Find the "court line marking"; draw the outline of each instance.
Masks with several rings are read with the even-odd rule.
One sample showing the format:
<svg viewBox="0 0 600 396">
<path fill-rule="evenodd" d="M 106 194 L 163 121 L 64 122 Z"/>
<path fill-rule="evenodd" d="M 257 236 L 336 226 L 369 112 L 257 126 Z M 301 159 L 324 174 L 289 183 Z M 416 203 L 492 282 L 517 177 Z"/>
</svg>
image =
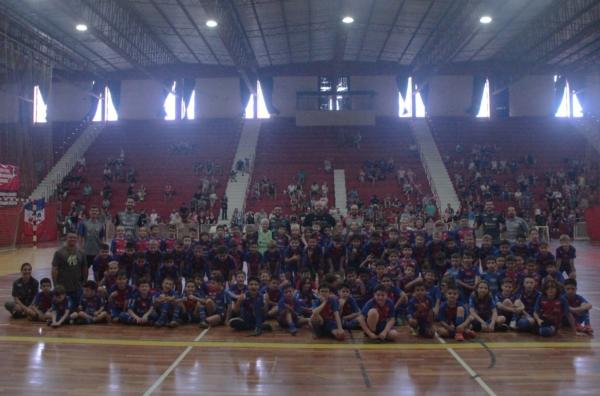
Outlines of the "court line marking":
<svg viewBox="0 0 600 396">
<path fill-rule="evenodd" d="M 152 394 L 163 382 L 170 374 L 181 362 L 194 347 L 190 345 L 185 349 L 167 369 L 144 393 L 143 396 L 148 396 Z M 204 335 L 208 332 L 209 328 L 207 328 L 200 333 L 194 340 L 194 342 L 197 342 L 204 337 Z"/>
<path fill-rule="evenodd" d="M 485 392 L 490 396 L 497 396 L 495 392 L 490 388 L 477 372 L 474 371 L 454 349 L 447 344 L 446 341 L 437 334 L 436 335 L 437 339 L 454 358 L 467 372 L 472 379 L 476 381 Z"/>
<path fill-rule="evenodd" d="M 447 349 L 444 345 L 433 343 L 423 343 L 419 342 L 409 343 L 358 343 L 354 344 L 313 342 L 309 343 L 267 342 L 207 341 L 176 341 L 144 339 L 79 338 L 36 336 L 0 336 L 0 343 L 41 343 L 75 345 L 86 345 L 146 347 L 183 347 L 216 348 L 247 349 L 310 349 L 335 350 L 352 350 L 356 349 L 369 350 L 439 350 Z M 487 342 L 488 347 L 496 349 L 543 349 L 547 348 L 562 349 L 600 349 L 600 341 L 514 341 Z M 452 348 L 456 350 L 481 350 L 482 346 L 475 343 L 451 343 Z"/>
</svg>

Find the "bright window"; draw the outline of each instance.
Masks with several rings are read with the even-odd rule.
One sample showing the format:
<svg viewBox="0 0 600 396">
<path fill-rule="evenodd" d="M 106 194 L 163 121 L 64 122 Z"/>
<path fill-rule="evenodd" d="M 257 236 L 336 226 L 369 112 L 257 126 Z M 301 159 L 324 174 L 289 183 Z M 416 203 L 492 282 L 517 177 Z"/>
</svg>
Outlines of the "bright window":
<svg viewBox="0 0 600 396">
<path fill-rule="evenodd" d="M 189 103 L 188 102 L 187 108 L 185 112 L 186 118 L 189 120 L 194 120 L 195 118 L 195 108 L 196 110 L 195 103 L 195 90 L 193 90 L 190 96 Z M 182 103 L 183 105 L 183 101 L 182 99 Z"/>
<path fill-rule="evenodd" d="M 415 117 L 420 118 L 424 118 L 426 115 L 425 105 L 424 105 L 420 92 L 417 91 L 414 97 L 415 99 Z"/>
<path fill-rule="evenodd" d="M 95 122 L 108 121 L 118 121 L 118 114 L 115 107 L 113 102 L 111 93 L 109 88 L 105 87 L 101 95 L 98 99 L 98 103 L 94 118 L 91 120 Z"/>
<path fill-rule="evenodd" d="M 248 104 L 245 110 L 245 119 L 252 119 L 256 118 L 261 119 L 267 119 L 271 117 L 267 109 L 264 98 L 261 86 L 259 81 L 257 81 L 257 90 L 258 101 L 256 105 L 257 114 L 255 114 L 255 95 L 252 93 L 248 101 Z"/>
<path fill-rule="evenodd" d="M 568 80 L 567 82 L 566 80 L 561 102 L 555 114 L 555 117 L 564 118 L 579 118 L 583 117 L 583 109 L 579 100 L 575 92 L 571 92 Z M 555 76 L 553 81 L 557 82 L 558 76 Z"/>
<path fill-rule="evenodd" d="M 417 85 L 413 85 L 413 80 L 411 76 L 408 79 L 407 89 L 405 95 L 399 92 L 399 117 L 404 118 L 409 118 L 413 117 L 420 118 L 424 118 L 426 115 L 426 109 Z"/>
<path fill-rule="evenodd" d="M 176 120 L 176 97 L 175 93 L 176 87 L 176 82 L 174 81 L 171 87 L 171 89 L 164 102 L 163 106 L 165 113 L 165 120 Z"/>
<path fill-rule="evenodd" d="M 34 88 L 33 99 L 33 123 L 47 123 L 47 106 L 43 99 L 39 86 L 36 85 Z"/>
<path fill-rule="evenodd" d="M 476 117 L 479 118 L 490 118 L 491 111 L 490 104 L 490 86 L 489 81 L 490 80 L 486 79 L 478 113 Z"/>
</svg>

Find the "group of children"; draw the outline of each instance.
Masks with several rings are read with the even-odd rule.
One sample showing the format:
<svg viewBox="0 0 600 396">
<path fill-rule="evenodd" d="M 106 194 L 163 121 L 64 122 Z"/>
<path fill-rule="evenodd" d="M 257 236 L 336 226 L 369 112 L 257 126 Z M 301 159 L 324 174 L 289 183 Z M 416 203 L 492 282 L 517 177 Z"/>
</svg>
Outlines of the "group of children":
<svg viewBox="0 0 600 396">
<path fill-rule="evenodd" d="M 450 232 L 434 232 L 432 236 L 403 227 L 380 230 L 351 229 L 345 236 L 317 224 L 304 233 L 294 226 L 289 233 L 260 228 L 257 233 L 271 233 L 264 244 L 265 235 L 243 235 L 236 229 L 229 236 L 221 226 L 215 235 L 202 234 L 198 240 L 168 238 L 162 241 L 152 229 L 149 235 L 141 228 L 136 241 L 126 241 L 121 228 L 110 246 L 103 244 L 92 266 L 94 280 L 86 281 L 79 296 L 67 295 L 60 284 L 52 290 L 50 278 L 41 279 L 40 290 L 30 304 L 22 305 L 21 316 L 46 321 L 54 327 L 66 324 L 116 323 L 175 327 L 183 323 L 193 323 L 203 328 L 226 324 L 234 330 L 251 330 L 255 336 L 272 329 L 271 321 L 295 335 L 302 326 L 308 326 L 317 337 L 345 338 L 348 330 L 362 330 L 369 339 L 396 341 L 400 338 L 397 326 L 407 324 L 413 334 L 429 338 L 435 334 L 460 341 L 482 332 L 514 330 L 552 336 L 564 325 L 579 333 L 593 334 L 589 316 L 591 305 L 577 293 L 574 262 L 575 250 L 567 236 L 563 236 L 554 256 L 534 230 L 527 238 L 521 235 L 515 244 L 503 240 L 496 246 L 486 234 L 480 247 L 476 245 L 473 230 L 466 227 Z"/>
</svg>

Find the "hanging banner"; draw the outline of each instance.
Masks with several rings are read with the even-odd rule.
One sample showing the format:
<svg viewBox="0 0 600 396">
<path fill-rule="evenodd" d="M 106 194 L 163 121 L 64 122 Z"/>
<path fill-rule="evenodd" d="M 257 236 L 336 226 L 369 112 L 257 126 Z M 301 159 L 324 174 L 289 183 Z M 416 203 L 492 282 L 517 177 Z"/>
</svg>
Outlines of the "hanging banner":
<svg viewBox="0 0 600 396">
<path fill-rule="evenodd" d="M 18 167 L 13 165 L 0 164 L 0 191 L 9 191 L 11 192 L 19 190 L 20 184 L 19 176 Z"/>
<path fill-rule="evenodd" d="M 0 207 L 3 206 L 16 206 L 18 202 L 17 197 L 17 192 L 0 192 Z"/>
</svg>

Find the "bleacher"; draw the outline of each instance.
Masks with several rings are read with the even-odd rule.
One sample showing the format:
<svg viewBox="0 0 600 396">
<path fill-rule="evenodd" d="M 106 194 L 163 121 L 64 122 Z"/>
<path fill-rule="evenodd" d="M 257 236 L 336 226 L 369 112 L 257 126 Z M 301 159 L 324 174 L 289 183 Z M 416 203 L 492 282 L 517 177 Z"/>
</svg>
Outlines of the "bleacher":
<svg viewBox="0 0 600 396">
<path fill-rule="evenodd" d="M 87 152 L 85 178 L 78 189 L 72 190 L 67 198 L 67 202 L 82 198 L 82 190 L 85 183 L 90 183 L 93 189 L 92 198 L 88 201 L 100 205 L 103 183 L 103 169 L 108 158 L 118 158 L 122 147 L 125 154 L 125 171 L 132 167 L 136 170 L 135 191 L 142 185 L 146 188 L 145 202 L 137 202 L 136 209 L 156 210 L 161 217 L 167 217 L 172 210 L 180 207 L 183 202 L 189 203 L 203 176 L 195 175 L 193 163 L 197 161 L 213 161 L 222 171 L 216 177 L 218 181 L 216 192 L 219 199 L 224 195 L 230 169 L 239 138 L 240 128 L 240 121 L 233 119 L 206 119 L 198 122 L 180 123 L 175 124 L 155 121 L 139 122 L 122 122 L 107 126 Z M 120 210 L 126 201 L 128 184 L 114 181 L 112 187 L 111 211 Z M 191 154 L 174 154 L 170 148 L 174 143 L 186 143 L 192 146 Z M 164 197 L 164 187 L 169 182 L 177 194 L 167 202 Z M 213 211 L 216 217 L 220 206 L 220 200 Z"/>
<path fill-rule="evenodd" d="M 321 185 L 325 180 L 329 188 L 329 202 L 331 207 L 334 202 L 333 174 L 324 171 L 324 159 L 332 160 L 333 169 L 345 169 L 347 192 L 356 187 L 361 201 L 368 203 L 374 193 L 381 200 L 387 196 L 396 196 L 405 202 L 401 187 L 397 181 L 395 172 L 387 174 L 385 180 L 375 182 L 374 186 L 370 181 L 359 182 L 359 173 L 365 161 L 387 160 L 393 157 L 397 169 L 412 170 L 415 174 L 415 180 L 424 194 L 430 194 L 430 188 L 417 152 L 409 149 L 414 142 L 407 122 L 395 119 L 380 118 L 375 126 L 347 127 L 297 127 L 292 119 L 274 119 L 263 122 L 258 144 L 252 184 L 258 182 L 265 176 L 277 184 L 277 199 L 263 198 L 256 201 L 249 198 L 245 209 L 255 211 L 263 209 L 268 213 L 273 207 L 279 205 L 289 210 L 289 197 L 281 192 L 296 179 L 298 172 L 302 169 L 306 174 L 305 192 L 309 193 L 311 182 L 316 181 Z M 361 136 L 360 149 L 353 146 L 352 139 L 359 131 Z M 340 144 L 340 136 L 345 136 L 345 144 Z"/>
<path fill-rule="evenodd" d="M 466 182 L 468 173 L 467 167 L 472 157 L 472 146 L 477 145 L 495 146 L 498 153 L 488 158 L 492 160 L 521 161 L 530 155 L 536 163 L 530 166 L 524 165 L 515 173 L 510 172 L 492 176 L 500 185 L 506 185 L 514 192 L 519 174 L 526 176 L 533 174 L 537 176 L 538 180 L 533 189 L 535 205 L 544 209 L 546 205 L 543 195 L 545 191 L 544 176 L 547 172 L 564 169 L 565 159 L 583 159 L 586 147 L 586 141 L 574 128 L 568 119 L 525 117 L 497 120 L 466 118 L 437 117 L 430 120 L 430 125 L 435 139 L 453 182 L 455 182 L 454 174 L 459 173 Z M 496 200 L 497 209 L 504 209 L 514 202 Z M 465 169 L 453 167 L 453 162 L 465 160 Z M 458 144 L 462 145 L 462 153 L 456 150 Z"/>
</svg>

